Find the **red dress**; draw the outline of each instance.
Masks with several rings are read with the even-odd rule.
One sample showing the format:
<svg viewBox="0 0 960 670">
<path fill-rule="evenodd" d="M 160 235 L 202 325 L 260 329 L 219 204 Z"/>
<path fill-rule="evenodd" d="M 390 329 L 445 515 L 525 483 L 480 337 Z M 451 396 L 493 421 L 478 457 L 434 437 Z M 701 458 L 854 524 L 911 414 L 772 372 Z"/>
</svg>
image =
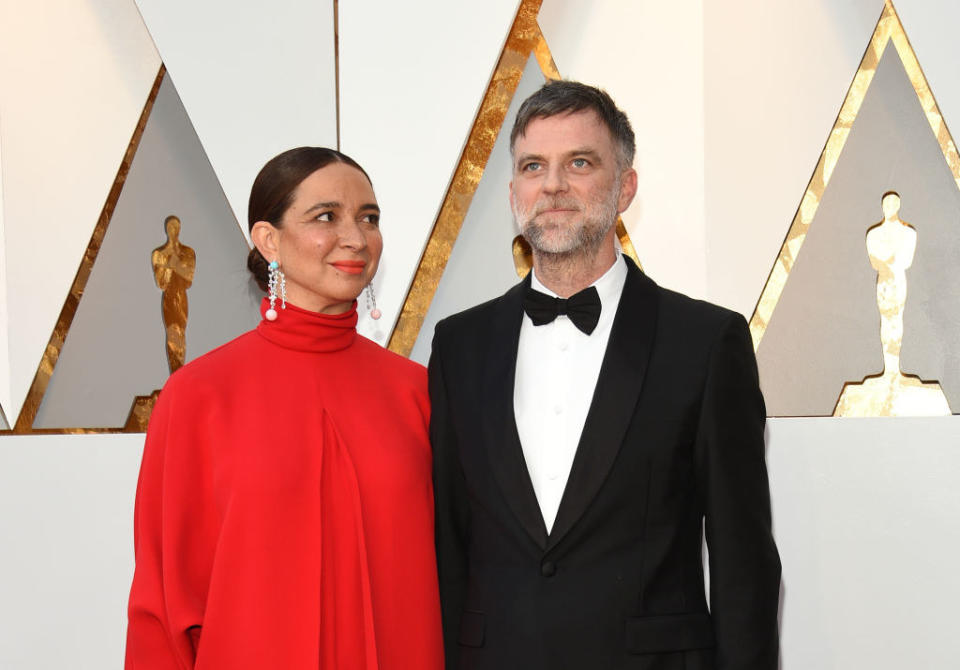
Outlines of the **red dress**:
<svg viewBox="0 0 960 670">
<path fill-rule="evenodd" d="M 138 487 L 135 517 L 136 568 L 130 597 L 126 669 L 439 670 L 443 664 L 439 601 L 435 561 L 426 371 L 420 366 L 356 334 L 357 311 L 331 316 L 305 311 L 288 304 L 275 322 L 262 321 L 257 328 L 185 366 L 171 376 L 157 402 L 148 431 Z"/>
</svg>

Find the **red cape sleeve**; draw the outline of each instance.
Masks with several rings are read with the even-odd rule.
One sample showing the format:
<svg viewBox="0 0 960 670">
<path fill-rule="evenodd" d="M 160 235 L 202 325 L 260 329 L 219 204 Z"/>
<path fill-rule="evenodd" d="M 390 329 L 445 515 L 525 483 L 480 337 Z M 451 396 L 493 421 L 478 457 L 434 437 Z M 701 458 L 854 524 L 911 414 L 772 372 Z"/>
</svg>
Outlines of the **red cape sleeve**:
<svg viewBox="0 0 960 670">
<path fill-rule="evenodd" d="M 134 519 L 135 569 L 128 609 L 128 628 L 125 666 L 127 670 L 179 670 L 194 667 L 196 645 L 202 625 L 211 566 L 219 523 L 212 496 L 209 451 L 199 419 L 203 404 L 181 375 L 174 375 L 160 395 L 149 424 L 137 490 Z"/>
</svg>

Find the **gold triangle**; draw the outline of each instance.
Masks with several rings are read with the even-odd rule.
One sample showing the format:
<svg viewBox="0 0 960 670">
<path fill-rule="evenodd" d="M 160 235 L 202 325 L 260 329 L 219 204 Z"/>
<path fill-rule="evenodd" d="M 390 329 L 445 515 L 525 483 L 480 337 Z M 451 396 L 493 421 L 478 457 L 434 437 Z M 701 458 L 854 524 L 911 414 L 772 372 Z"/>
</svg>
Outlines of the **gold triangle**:
<svg viewBox="0 0 960 670">
<path fill-rule="evenodd" d="M 543 0 L 522 0 L 481 104 L 429 238 L 388 344 L 388 349 L 408 357 L 414 346 L 485 168 L 530 55 L 535 57 L 544 76 L 549 79 L 560 79 L 560 74 L 536 18 Z M 622 221 L 618 219 L 617 231 L 623 251 L 640 264 L 636 252 Z"/>
<path fill-rule="evenodd" d="M 960 156 L 909 41 L 891 0 L 886 0 L 882 13 L 806 190 L 750 320 L 750 328 L 755 350 L 758 348 L 804 242 L 807 233 L 876 71 L 881 57 L 889 42 L 893 43 L 956 183 L 960 189 Z"/>
</svg>

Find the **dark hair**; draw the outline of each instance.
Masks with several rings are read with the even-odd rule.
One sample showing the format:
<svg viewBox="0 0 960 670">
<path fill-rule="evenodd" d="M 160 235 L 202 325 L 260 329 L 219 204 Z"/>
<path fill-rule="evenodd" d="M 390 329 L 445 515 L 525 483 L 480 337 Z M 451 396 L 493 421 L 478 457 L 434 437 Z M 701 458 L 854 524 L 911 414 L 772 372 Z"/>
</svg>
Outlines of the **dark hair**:
<svg viewBox="0 0 960 670">
<path fill-rule="evenodd" d="M 604 90 L 575 81 L 563 80 L 551 80 L 524 101 L 519 110 L 510 135 L 510 150 L 513 155 L 516 139 L 524 135 L 531 120 L 587 110 L 593 110 L 608 129 L 617 147 L 622 170 L 632 166 L 635 153 L 635 137 L 630 123 L 625 113 L 617 108 L 613 100 Z"/>
<path fill-rule="evenodd" d="M 255 178 L 251 191 L 248 207 L 248 227 L 250 231 L 257 221 L 267 221 L 279 229 L 282 225 L 282 217 L 292 202 L 294 193 L 299 185 L 314 172 L 333 163 L 343 163 L 357 169 L 370 181 L 369 176 L 358 163 L 348 156 L 336 150 L 322 147 L 298 147 L 279 154 L 266 163 Z M 247 267 L 262 290 L 267 291 L 269 269 L 267 262 L 255 245 L 248 254 Z"/>
</svg>

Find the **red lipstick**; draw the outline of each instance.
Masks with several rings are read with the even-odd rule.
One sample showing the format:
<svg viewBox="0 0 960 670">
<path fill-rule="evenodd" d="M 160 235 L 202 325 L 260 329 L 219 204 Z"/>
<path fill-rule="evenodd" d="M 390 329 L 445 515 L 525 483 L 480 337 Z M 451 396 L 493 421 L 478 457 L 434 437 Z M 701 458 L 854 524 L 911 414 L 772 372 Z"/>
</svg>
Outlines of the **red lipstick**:
<svg viewBox="0 0 960 670">
<path fill-rule="evenodd" d="M 366 265 L 366 261 L 357 261 L 344 260 L 331 263 L 337 269 L 348 274 L 358 275 L 362 273 Z"/>
</svg>

